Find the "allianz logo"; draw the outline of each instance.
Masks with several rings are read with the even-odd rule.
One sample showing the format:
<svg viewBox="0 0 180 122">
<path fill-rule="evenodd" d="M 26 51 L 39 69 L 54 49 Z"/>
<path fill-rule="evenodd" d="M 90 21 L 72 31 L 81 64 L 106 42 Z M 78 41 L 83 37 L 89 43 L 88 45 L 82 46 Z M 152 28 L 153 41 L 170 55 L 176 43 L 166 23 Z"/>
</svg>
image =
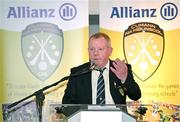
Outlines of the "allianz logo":
<svg viewBox="0 0 180 122">
<path fill-rule="evenodd" d="M 48 8 L 33 8 L 29 6 L 10 6 L 8 9 L 7 16 L 5 16 L 9 19 L 20 19 L 27 18 L 25 19 L 30 18 L 30 19 L 37 18 L 54 18 L 58 15 L 57 13 L 59 12 L 59 17 L 64 20 L 67 21 L 71 20 L 75 18 L 77 14 L 77 11 L 76 6 L 70 3 L 66 3 L 62 4 L 59 8 L 60 9 Z M 57 10 L 58 12 L 56 12 Z"/>
<path fill-rule="evenodd" d="M 155 8 L 134 8 L 131 6 L 122 6 L 118 7 L 112 7 L 111 12 L 110 18 L 139 18 L 152 18 L 157 17 L 157 11 L 159 11 Z M 163 4 L 159 12 L 159 13 L 163 19 L 168 20 L 170 20 L 175 19 L 178 14 L 178 7 L 173 3 L 168 2 L 168 3 Z"/>
<path fill-rule="evenodd" d="M 27 7 L 23 6 L 19 7 L 21 6 L 17 7 L 9 7 L 9 12 L 8 10 L 7 18 L 54 18 L 55 16 L 55 9 L 49 9 L 45 8 L 47 9 L 44 8 L 40 9 L 42 8 L 34 9 L 36 8 L 32 8 L 29 6 L 25 6 Z"/>
<path fill-rule="evenodd" d="M 127 7 L 112 7 L 112 12 L 110 18 L 133 18 L 148 17 L 157 17 L 156 13 L 156 9 L 153 8 L 149 9 L 139 9 L 137 8 L 135 9 L 131 6 Z"/>
</svg>

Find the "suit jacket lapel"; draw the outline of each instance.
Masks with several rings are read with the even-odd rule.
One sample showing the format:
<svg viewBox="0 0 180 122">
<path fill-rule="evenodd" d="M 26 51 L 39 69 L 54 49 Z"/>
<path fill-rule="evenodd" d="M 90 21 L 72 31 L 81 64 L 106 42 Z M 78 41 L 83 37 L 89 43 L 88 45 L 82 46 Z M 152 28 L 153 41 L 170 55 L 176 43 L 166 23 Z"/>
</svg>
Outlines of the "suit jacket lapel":
<svg viewBox="0 0 180 122">
<path fill-rule="evenodd" d="M 119 97 L 116 97 L 120 95 L 119 94 L 118 89 L 116 89 L 116 83 L 119 82 L 120 82 L 115 75 L 110 69 L 109 72 L 109 80 L 110 88 L 110 92 L 115 103 L 116 104 L 118 104 L 120 100 L 119 101 Z M 113 66 L 112 63 L 112 61 L 110 61 L 110 67 Z"/>
</svg>

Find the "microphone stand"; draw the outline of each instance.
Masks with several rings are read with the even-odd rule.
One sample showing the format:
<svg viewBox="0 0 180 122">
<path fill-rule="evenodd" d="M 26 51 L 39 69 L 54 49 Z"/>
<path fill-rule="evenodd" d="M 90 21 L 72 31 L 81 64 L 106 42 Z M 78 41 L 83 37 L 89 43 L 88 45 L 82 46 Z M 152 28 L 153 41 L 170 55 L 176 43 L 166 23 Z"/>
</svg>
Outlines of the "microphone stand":
<svg viewBox="0 0 180 122">
<path fill-rule="evenodd" d="M 26 100 L 29 98 L 33 97 L 34 95 L 36 98 L 36 103 L 39 115 L 39 122 L 42 122 L 42 108 L 43 102 L 45 98 L 44 92 L 42 92 L 52 87 L 57 85 L 62 82 L 69 79 L 71 77 L 76 77 L 82 75 L 83 75 L 90 72 L 92 69 L 91 69 L 87 68 L 89 69 L 83 70 L 80 72 L 70 75 L 64 77 L 60 80 L 50 85 L 46 86 L 43 88 L 24 98 L 18 101 L 11 104 L 6 108 L 9 109 Z"/>
</svg>

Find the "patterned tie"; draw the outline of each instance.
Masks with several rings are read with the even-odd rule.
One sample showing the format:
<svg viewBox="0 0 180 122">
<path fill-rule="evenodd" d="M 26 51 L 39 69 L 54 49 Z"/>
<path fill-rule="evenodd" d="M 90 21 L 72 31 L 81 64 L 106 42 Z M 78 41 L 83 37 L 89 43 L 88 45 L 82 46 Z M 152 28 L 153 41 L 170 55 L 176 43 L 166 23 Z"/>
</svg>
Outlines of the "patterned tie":
<svg viewBox="0 0 180 122">
<path fill-rule="evenodd" d="M 105 104 L 105 87 L 103 75 L 103 71 L 106 69 L 104 68 L 98 71 L 100 71 L 100 74 L 98 78 L 97 85 L 97 93 L 96 100 L 96 104 Z"/>
</svg>

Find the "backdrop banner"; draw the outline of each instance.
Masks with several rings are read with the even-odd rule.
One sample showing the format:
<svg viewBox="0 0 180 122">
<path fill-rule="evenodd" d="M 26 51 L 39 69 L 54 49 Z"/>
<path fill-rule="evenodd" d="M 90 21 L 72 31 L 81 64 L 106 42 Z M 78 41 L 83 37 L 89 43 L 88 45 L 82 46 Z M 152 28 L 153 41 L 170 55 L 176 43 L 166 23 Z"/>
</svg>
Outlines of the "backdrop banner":
<svg viewBox="0 0 180 122">
<path fill-rule="evenodd" d="M 1 0 L 0 5 L 0 16 L 1 20 L 0 25 L 0 80 L 1 83 L 0 88 L 0 104 L 11 103 L 19 100 L 33 93 L 43 87 L 51 84 L 55 82 L 68 75 L 71 67 L 76 66 L 87 61 L 87 41 L 89 36 L 88 23 L 88 0 L 77 1 L 71 0 L 66 1 L 52 0 L 25 0 L 27 1 L 19 0 Z M 63 85 L 59 85 L 52 89 L 47 90 L 46 101 L 50 100 L 55 101 L 61 101 L 64 89 Z M 61 89 L 57 89 L 61 87 Z"/>
<path fill-rule="evenodd" d="M 179 39 L 180 31 L 180 15 L 179 17 L 180 4 L 178 0 L 164 1 L 148 0 L 150 1 L 134 0 L 129 0 L 125 1 L 121 0 L 117 1 L 107 1 L 100 0 L 100 30 L 106 33 L 111 37 L 112 41 L 112 45 L 114 52 L 112 56 L 112 59 L 118 58 L 127 60 L 125 61 L 131 64 L 134 75 L 136 82 L 140 85 L 142 92 L 142 97 L 140 101 L 144 103 L 152 103 L 152 101 L 164 102 L 174 104 L 180 104 L 180 67 L 179 63 L 180 59 L 180 43 Z"/>
<path fill-rule="evenodd" d="M 140 0 L 112 0 L 105 0 L 107 1 L 100 0 L 100 14 L 100 31 L 104 32 L 108 34 L 112 40 L 113 54 L 111 57 L 112 59 L 119 58 L 122 60 L 125 59 L 127 63 L 131 64 L 135 80 L 139 84 L 142 91 L 142 95 L 141 99 L 137 103 L 133 102 L 128 109 L 129 113 L 138 116 L 136 110 L 137 109 L 136 105 L 151 105 L 146 107 L 148 111 L 144 111 L 147 116 L 141 117 L 143 116 L 137 117 L 142 121 L 157 121 L 161 120 L 166 121 L 179 121 L 180 115 L 179 116 L 180 104 L 180 64 L 179 66 L 180 58 L 180 43 L 179 39 L 180 31 L 180 15 L 179 17 L 180 4 L 178 0 L 164 1 L 148 0 L 144 1 Z"/>
</svg>

